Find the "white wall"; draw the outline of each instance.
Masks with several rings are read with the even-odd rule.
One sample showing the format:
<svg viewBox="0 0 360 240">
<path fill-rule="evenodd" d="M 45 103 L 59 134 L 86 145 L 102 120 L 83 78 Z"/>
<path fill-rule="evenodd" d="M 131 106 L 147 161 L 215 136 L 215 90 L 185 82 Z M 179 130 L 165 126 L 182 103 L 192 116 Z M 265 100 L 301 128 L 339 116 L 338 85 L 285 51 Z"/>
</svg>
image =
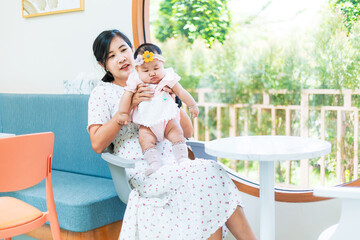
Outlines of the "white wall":
<svg viewBox="0 0 360 240">
<path fill-rule="evenodd" d="M 0 93 L 63 93 L 63 80 L 72 80 L 84 71 L 86 76 L 95 75 L 99 77 L 103 75 L 92 54 L 92 44 L 97 35 L 104 30 L 116 28 L 125 33 L 132 40 L 131 10 L 132 0 L 85 0 L 85 10 L 82 11 L 28 18 L 22 18 L 21 0 L 0 0 Z"/>
</svg>

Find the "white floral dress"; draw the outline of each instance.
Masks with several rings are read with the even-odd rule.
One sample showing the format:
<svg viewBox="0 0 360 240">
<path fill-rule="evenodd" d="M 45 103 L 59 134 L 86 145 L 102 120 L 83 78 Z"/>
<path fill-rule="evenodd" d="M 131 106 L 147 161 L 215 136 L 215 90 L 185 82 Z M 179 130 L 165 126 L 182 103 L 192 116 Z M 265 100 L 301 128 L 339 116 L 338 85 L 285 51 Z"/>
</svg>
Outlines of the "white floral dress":
<svg viewBox="0 0 360 240">
<path fill-rule="evenodd" d="M 170 142 L 166 140 L 157 144 L 157 148 L 161 153 L 162 160 L 164 165 L 157 171 L 148 177 L 144 174 L 147 164 L 143 158 L 138 140 L 138 127 L 133 122 L 127 126 L 122 127 L 114 141 L 114 153 L 128 159 L 138 159 L 135 164 L 135 168 L 126 170 L 133 188 L 130 194 L 119 239 L 124 240 L 146 240 L 153 239 L 192 240 L 207 239 L 220 227 L 224 227 L 223 239 L 227 233 L 225 223 L 239 204 L 241 207 L 241 198 L 237 189 L 223 168 L 214 161 L 200 159 L 186 161 L 178 165 L 173 158 Z M 90 94 L 89 105 L 88 126 L 95 124 L 105 124 L 117 111 L 121 96 L 125 92 L 123 88 L 114 84 L 101 82 Z"/>
</svg>

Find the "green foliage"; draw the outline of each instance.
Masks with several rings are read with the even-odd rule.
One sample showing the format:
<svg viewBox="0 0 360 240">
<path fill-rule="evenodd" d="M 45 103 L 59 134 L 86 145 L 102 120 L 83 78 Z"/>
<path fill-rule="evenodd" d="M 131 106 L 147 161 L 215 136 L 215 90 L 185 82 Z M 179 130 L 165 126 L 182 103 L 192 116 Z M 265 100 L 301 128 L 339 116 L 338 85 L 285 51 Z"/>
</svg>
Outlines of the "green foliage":
<svg viewBox="0 0 360 240">
<path fill-rule="evenodd" d="M 208 51 L 206 47 L 198 42 L 195 42 L 191 48 L 183 47 L 187 44 L 185 38 L 180 37 L 176 39 L 170 39 L 163 43 L 156 43 L 162 50 L 164 56 L 166 60 L 165 67 L 172 67 L 180 75 L 181 79 L 181 83 L 184 88 L 189 89 L 195 89 L 199 87 L 204 87 L 202 85 L 203 79 L 209 76 L 204 75 L 208 68 Z M 193 66 L 198 66 L 194 69 Z"/>
<path fill-rule="evenodd" d="M 158 19 L 153 25 L 155 26 L 155 35 L 158 40 L 162 42 L 164 42 L 168 39 L 172 37 L 178 37 L 175 28 L 176 27 L 173 21 L 173 6 L 174 4 L 172 0 L 165 0 L 161 2 L 160 3 L 160 7 Z"/>
<path fill-rule="evenodd" d="M 254 104 L 261 104 L 263 100 L 262 91 L 286 89 L 290 94 L 271 95 L 271 103 L 275 105 L 300 105 L 300 90 L 317 88 L 324 89 L 358 89 L 360 82 L 360 21 L 352 21 L 350 30 L 343 22 L 348 20 L 341 12 L 324 9 L 319 25 L 313 31 L 299 34 L 295 33 L 283 39 L 275 38 L 261 26 L 247 26 L 233 24 L 222 44 L 213 41 L 211 48 L 197 37 L 190 41 L 185 35 L 174 29 L 175 25 L 169 24 L 164 26 L 162 33 L 169 33 L 166 38 L 159 38 L 161 48 L 166 59 L 166 65 L 174 68 L 182 78 L 181 83 L 186 89 L 211 88 L 215 91 L 207 97 L 207 102 L 223 102 L 233 104 L 245 103 Z M 237 135 L 245 135 L 245 114 L 248 118 L 247 134 L 251 135 L 272 134 L 271 110 L 262 110 L 260 115 L 258 110 L 248 107 L 237 112 Z M 325 137 L 332 145 L 332 152 L 325 158 L 325 177 L 328 184 L 336 183 L 337 119 L 337 111 L 326 111 Z M 353 143 L 354 137 L 353 115 L 348 113 L 343 116 L 345 133 L 341 138 L 343 166 L 343 180 L 348 181 L 353 180 L 353 171 L 352 166 L 354 147 Z M 208 124 L 211 139 L 216 138 L 216 130 L 217 118 L 215 109 L 210 109 L 208 113 L 208 122 L 205 122 L 204 108 L 200 108 L 201 112 L 199 116 L 200 139 L 205 140 L 205 125 Z M 342 106 L 345 102 L 341 96 L 316 95 L 310 97 L 309 102 L 310 106 L 319 109 L 320 106 Z M 320 113 L 317 109 L 310 112 L 308 125 L 310 137 L 321 138 Z M 222 138 L 229 136 L 229 108 L 222 108 L 221 125 Z M 310 179 L 311 184 L 319 184 L 320 159 L 311 159 L 310 164 L 312 173 Z M 300 135 L 300 111 L 291 111 L 291 135 Z M 285 111 L 276 111 L 276 134 L 285 134 Z M 291 184 L 300 184 L 299 162 L 295 161 L 291 163 Z M 168 8 L 168 23 L 174 20 L 173 13 L 174 2 L 164 0 L 161 5 Z M 284 166 L 276 165 L 276 178 L 278 182 L 285 182 Z M 238 162 L 237 167 L 240 172 L 244 172 L 244 162 Z M 360 98 L 353 97 L 353 106 L 360 106 Z M 249 164 L 250 170 L 256 173 L 256 166 Z M 230 161 L 224 160 L 226 164 L 230 166 Z M 165 2 L 173 4 L 165 6 Z"/>
<path fill-rule="evenodd" d="M 230 13 L 227 6 L 227 0 L 163 0 L 160 4 L 159 18 L 155 23 L 156 32 L 155 34 L 156 38 L 163 42 L 168 39 L 174 37 L 184 36 L 190 44 L 192 43 L 198 38 L 205 40 L 208 46 L 212 46 L 215 41 L 224 42 L 228 33 L 230 26 Z"/>
<path fill-rule="evenodd" d="M 358 43 L 351 39 L 357 39 L 359 33 L 355 32 L 355 36 L 353 38 L 349 38 L 346 33 L 347 31 L 342 23 L 343 17 L 335 12 L 331 12 L 324 17 L 314 37 L 314 41 L 315 45 L 313 53 L 314 65 L 313 72 L 314 76 L 317 80 L 317 86 L 320 88 L 345 89 L 353 89 L 358 88 L 359 84 L 359 52 Z"/>
<path fill-rule="evenodd" d="M 335 0 L 331 5 L 333 10 L 335 10 L 339 9 L 345 17 L 344 21 L 344 24 L 348 31 L 348 33 L 350 33 L 353 26 L 359 19 L 360 15 L 360 0 Z"/>
</svg>

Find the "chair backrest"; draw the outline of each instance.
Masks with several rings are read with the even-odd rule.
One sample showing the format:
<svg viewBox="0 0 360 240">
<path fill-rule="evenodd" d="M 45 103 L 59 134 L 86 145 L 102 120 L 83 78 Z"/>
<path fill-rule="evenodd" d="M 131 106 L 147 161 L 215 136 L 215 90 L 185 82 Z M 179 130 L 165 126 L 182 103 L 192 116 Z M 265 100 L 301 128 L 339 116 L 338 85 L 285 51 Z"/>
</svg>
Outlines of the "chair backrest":
<svg viewBox="0 0 360 240">
<path fill-rule="evenodd" d="M 0 138 L 0 192 L 4 192 L 21 190 L 32 186 L 38 183 L 46 177 L 51 169 L 51 160 L 53 152 L 54 142 L 54 135 L 51 131 L 46 133 L 40 133 L 16 136 L 5 138 Z"/>
<path fill-rule="evenodd" d="M 0 93 L 0 132 L 11 133 L 18 135 L 43 132 L 53 132 L 56 136 L 55 141 L 52 165 L 53 170 L 57 170 L 107 178 L 111 178 L 110 172 L 106 162 L 100 158 L 100 154 L 95 153 L 92 148 L 89 135 L 86 128 L 88 121 L 88 105 L 89 95 L 77 94 L 14 94 Z"/>
</svg>

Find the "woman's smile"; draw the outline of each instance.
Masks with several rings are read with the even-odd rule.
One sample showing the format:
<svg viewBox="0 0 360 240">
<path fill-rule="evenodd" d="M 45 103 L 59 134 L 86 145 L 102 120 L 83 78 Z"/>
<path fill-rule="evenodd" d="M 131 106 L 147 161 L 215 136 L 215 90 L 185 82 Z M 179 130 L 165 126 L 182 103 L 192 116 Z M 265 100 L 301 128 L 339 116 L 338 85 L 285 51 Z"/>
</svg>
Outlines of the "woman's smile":
<svg viewBox="0 0 360 240">
<path fill-rule="evenodd" d="M 125 64 L 121 66 L 120 70 L 128 70 L 130 65 L 131 64 Z"/>
</svg>

